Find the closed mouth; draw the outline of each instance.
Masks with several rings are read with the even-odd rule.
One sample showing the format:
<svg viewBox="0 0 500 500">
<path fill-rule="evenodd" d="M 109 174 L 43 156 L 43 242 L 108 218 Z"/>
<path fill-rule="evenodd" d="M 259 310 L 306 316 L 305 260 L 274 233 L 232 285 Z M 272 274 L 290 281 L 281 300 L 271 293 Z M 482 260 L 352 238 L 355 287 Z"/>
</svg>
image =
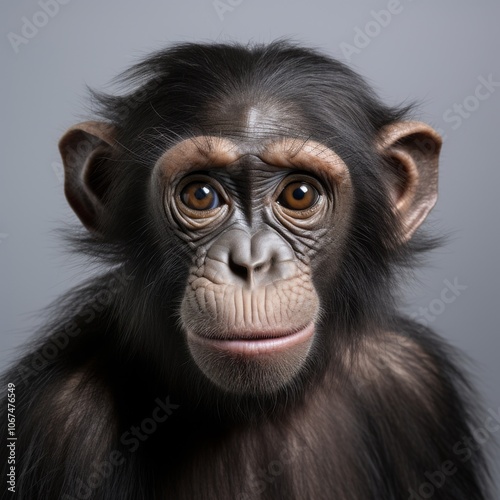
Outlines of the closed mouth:
<svg viewBox="0 0 500 500">
<path fill-rule="evenodd" d="M 308 340 L 313 336 L 314 330 L 314 323 L 311 323 L 299 330 L 295 330 L 286 332 L 246 332 L 244 335 L 240 334 L 232 336 L 227 335 L 223 338 L 210 338 L 199 335 L 193 332 L 188 332 L 188 338 L 195 342 L 200 343 L 208 347 L 218 351 L 224 351 L 231 354 L 251 356 L 263 354 L 274 353 L 291 348 Z"/>
</svg>

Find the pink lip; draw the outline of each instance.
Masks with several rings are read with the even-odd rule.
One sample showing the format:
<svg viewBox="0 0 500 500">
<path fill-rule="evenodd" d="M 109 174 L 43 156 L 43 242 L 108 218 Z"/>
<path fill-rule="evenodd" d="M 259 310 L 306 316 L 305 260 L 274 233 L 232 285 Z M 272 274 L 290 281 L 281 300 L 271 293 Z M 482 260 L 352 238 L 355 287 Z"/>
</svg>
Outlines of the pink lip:
<svg viewBox="0 0 500 500">
<path fill-rule="evenodd" d="M 248 335 L 248 340 L 240 336 L 234 339 L 212 339 L 198 335 L 192 332 L 187 333 L 195 342 L 201 343 L 212 348 L 234 354 L 247 355 L 258 355 L 278 352 L 292 347 L 302 343 L 311 338 L 314 332 L 314 323 L 310 324 L 297 332 L 269 335 L 265 338 L 255 338 L 255 333 L 253 339 Z"/>
</svg>

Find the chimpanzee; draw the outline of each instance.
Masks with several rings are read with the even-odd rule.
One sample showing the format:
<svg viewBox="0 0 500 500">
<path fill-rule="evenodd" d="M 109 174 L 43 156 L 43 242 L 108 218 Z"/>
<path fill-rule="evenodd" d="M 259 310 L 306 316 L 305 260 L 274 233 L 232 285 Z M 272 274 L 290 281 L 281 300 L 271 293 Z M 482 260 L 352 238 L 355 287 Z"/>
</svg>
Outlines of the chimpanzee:
<svg viewBox="0 0 500 500">
<path fill-rule="evenodd" d="M 266 45 L 179 44 L 153 54 L 120 76 L 126 90 L 117 96 L 91 91 L 94 118 L 69 129 L 60 141 L 67 199 L 87 230 L 68 235 L 70 245 L 107 267 L 103 274 L 68 293 L 57 305 L 37 340 L 6 375 L 9 402 L 15 404 L 15 417 L 2 434 L 10 433 L 2 475 L 19 499 L 219 500 L 284 499 L 317 500 L 486 499 L 488 474 L 483 452 L 471 443 L 477 403 L 456 353 L 432 331 L 398 312 L 399 286 L 423 252 L 435 247 L 438 239 L 417 230 L 436 201 L 440 137 L 429 125 L 409 119 L 413 107 L 385 106 L 360 76 L 340 62 L 318 52 L 283 40 Z M 12 407 L 6 404 L 0 420 L 5 427 Z"/>
</svg>

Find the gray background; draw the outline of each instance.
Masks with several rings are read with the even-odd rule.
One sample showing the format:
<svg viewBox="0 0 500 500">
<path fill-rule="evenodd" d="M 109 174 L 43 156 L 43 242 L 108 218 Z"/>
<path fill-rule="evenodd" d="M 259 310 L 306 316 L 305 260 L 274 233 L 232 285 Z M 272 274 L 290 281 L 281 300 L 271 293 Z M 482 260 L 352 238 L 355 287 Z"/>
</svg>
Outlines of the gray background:
<svg viewBox="0 0 500 500">
<path fill-rule="evenodd" d="M 435 126 L 445 137 L 440 179 L 440 199 L 429 221 L 436 231 L 452 234 L 447 246 L 433 253 L 406 295 L 407 311 L 423 320 L 473 358 L 472 370 L 484 398 L 486 409 L 500 410 L 499 319 L 499 257 L 498 191 L 500 184 L 499 148 L 500 112 L 500 84 L 493 85 L 480 101 L 472 97 L 482 77 L 500 83 L 499 53 L 500 31 L 500 4 L 494 0 L 473 2 L 412 0 L 317 1 L 221 0 L 219 14 L 212 0 L 178 1 L 66 1 L 45 20 L 37 1 L 10 2 L 1 6 L 2 103 L 0 193 L 0 313 L 1 317 L 0 368 L 4 368 L 40 321 L 38 311 L 71 286 L 88 276 L 89 268 L 82 260 L 69 256 L 54 229 L 77 222 L 63 196 L 57 140 L 67 127 L 84 117 L 84 84 L 103 89 L 110 79 L 146 53 L 174 41 L 267 41 L 286 35 L 347 61 L 346 43 L 354 47 L 349 63 L 372 83 L 389 104 L 416 99 L 422 101 L 417 117 Z M 23 17 L 42 25 L 15 49 L 11 40 L 22 33 Z M 395 6 L 391 19 L 375 20 L 374 13 Z M 466 105 L 464 117 L 457 118 L 456 106 Z M 453 292 L 445 280 L 461 285 L 459 292 Z M 445 304 L 440 298 L 444 289 L 453 302 Z M 489 435 L 486 447 L 500 436 L 499 432 Z M 430 308 L 426 319 L 419 307 Z M 362 41 L 360 31 L 369 35 Z"/>
</svg>

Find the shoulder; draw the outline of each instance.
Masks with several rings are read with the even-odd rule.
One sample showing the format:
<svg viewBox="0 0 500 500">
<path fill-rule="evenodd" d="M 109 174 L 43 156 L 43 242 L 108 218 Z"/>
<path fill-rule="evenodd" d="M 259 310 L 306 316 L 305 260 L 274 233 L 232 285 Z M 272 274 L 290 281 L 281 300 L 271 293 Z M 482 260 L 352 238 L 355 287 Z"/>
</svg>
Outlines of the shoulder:
<svg viewBox="0 0 500 500">
<path fill-rule="evenodd" d="M 408 320 L 401 319 L 396 328 L 371 333 L 364 338 L 346 361 L 349 377 L 355 388 L 369 388 L 378 392 L 401 393 L 413 397 L 415 402 L 437 409 L 447 403 L 454 403 L 473 395 L 466 372 L 466 359 L 458 350 L 449 345 L 428 328 Z"/>
</svg>

